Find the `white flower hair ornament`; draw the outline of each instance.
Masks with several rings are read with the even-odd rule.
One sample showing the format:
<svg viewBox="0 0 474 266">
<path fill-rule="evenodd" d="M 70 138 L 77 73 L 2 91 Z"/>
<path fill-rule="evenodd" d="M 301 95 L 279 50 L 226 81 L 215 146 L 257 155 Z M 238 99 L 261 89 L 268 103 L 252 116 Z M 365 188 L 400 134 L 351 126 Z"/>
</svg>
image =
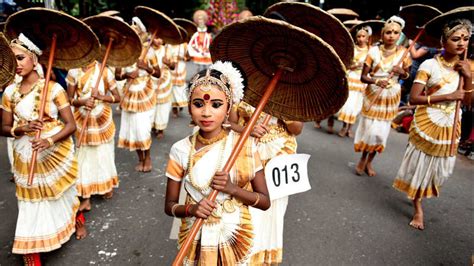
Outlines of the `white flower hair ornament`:
<svg viewBox="0 0 474 266">
<path fill-rule="evenodd" d="M 227 61 L 217 61 L 208 68 L 218 71 L 225 75 L 230 85 L 230 89 L 232 94 L 232 103 L 235 104 L 239 103 L 242 99 L 244 95 L 244 79 L 242 75 L 241 71 L 234 67 L 231 62 Z"/>
<path fill-rule="evenodd" d="M 136 25 L 141 31 L 146 33 L 147 31 L 145 26 L 141 20 L 137 17 L 136 16 L 132 18 L 132 25 Z"/>
<path fill-rule="evenodd" d="M 41 56 L 42 54 L 42 50 L 36 45 L 27 37 L 22 33 L 20 33 L 17 39 L 12 40 L 11 44 L 14 45 L 24 46 L 26 49 L 38 56 Z"/>
<path fill-rule="evenodd" d="M 399 24 L 402 30 L 403 30 L 405 26 L 405 22 L 401 17 L 397 16 L 393 15 L 395 16 L 390 17 L 386 22 L 385 25 L 387 25 L 391 23 L 395 23 Z"/>
<path fill-rule="evenodd" d="M 366 26 L 361 29 L 363 29 L 367 32 L 370 37 L 372 34 L 372 28 L 370 26 Z"/>
</svg>

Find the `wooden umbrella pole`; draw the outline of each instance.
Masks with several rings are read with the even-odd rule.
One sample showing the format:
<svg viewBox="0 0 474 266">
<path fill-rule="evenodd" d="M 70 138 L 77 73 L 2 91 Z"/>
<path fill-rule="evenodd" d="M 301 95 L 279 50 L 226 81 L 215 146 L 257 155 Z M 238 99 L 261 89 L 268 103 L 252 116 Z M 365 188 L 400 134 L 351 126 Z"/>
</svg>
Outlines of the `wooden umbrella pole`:
<svg viewBox="0 0 474 266">
<path fill-rule="evenodd" d="M 413 40 L 408 49 L 404 51 L 404 53 L 401 58 L 397 64 L 397 66 L 401 66 L 403 62 L 403 61 L 408 54 L 409 52 L 421 36 L 424 32 L 424 27 L 420 29 L 420 30 L 416 36 Z M 375 103 L 380 96 L 380 95 L 383 91 L 383 89 L 379 89 L 374 99 L 373 99 L 365 110 L 365 111 L 369 111 Z M 394 73 L 392 71 L 388 77 L 388 81 L 389 80 L 393 77 Z"/>
<path fill-rule="evenodd" d="M 177 60 L 175 68 L 175 75 L 179 74 L 178 73 L 179 59 L 180 58 L 181 44 L 179 44 L 178 47 Z"/>
<path fill-rule="evenodd" d="M 279 81 L 284 70 L 279 68 L 268 85 L 263 96 L 251 117 L 248 123 L 241 134 L 231 154 L 222 171 L 229 172 L 233 166 L 245 143 L 249 136 L 251 131 L 255 125 L 260 115 Z M 202 225 L 204 220 L 201 218 L 197 218 L 194 223 L 185 241 L 182 245 L 179 252 L 176 257 L 172 265 L 175 266 L 180 266 L 191 245 Z M 213 190 L 208 197 L 208 199 L 214 202 L 218 194 L 218 190 Z"/>
<path fill-rule="evenodd" d="M 145 60 L 146 58 L 146 56 L 153 43 L 153 41 L 155 38 L 157 34 L 158 30 L 155 30 L 152 34 L 151 38 L 150 39 L 149 44 L 145 49 L 144 53 L 141 55 L 139 60 Z"/>
<path fill-rule="evenodd" d="M 41 121 L 43 120 L 47 97 L 48 92 L 48 88 L 49 82 L 51 78 L 52 67 L 54 59 L 57 41 L 57 34 L 53 33 L 48 63 L 46 75 L 45 84 L 41 94 L 41 99 L 40 103 L 39 116 L 38 120 Z M 35 172 L 37 155 L 39 150 L 33 150 L 30 165 L 29 173 L 27 183 L 28 186 L 31 186 L 33 182 Z M 41 135 L 41 130 L 37 130 L 35 137 L 35 141 L 36 140 L 40 139 Z"/>
<path fill-rule="evenodd" d="M 270 121 L 272 117 L 270 114 L 267 114 L 264 119 L 262 123 L 264 126 L 268 125 L 268 124 Z"/>
<path fill-rule="evenodd" d="M 103 58 L 99 73 L 94 87 L 92 88 L 91 92 L 91 96 L 94 100 L 94 95 L 96 95 L 99 86 L 102 79 L 102 77 L 112 45 L 115 39 L 111 38 L 110 37 L 105 53 L 104 58 Z M 80 131 L 79 137 L 77 141 L 77 145 L 78 149 L 81 146 L 85 133 L 87 129 L 88 120 L 90 116 L 92 110 L 88 110 L 82 124 L 81 133 Z"/>
<path fill-rule="evenodd" d="M 455 147 L 456 147 L 455 143 L 457 139 L 457 129 L 459 122 L 459 116 L 461 104 L 461 100 L 457 100 L 459 101 L 456 101 L 456 106 L 454 120 L 452 130 L 452 136 L 450 146 L 450 156 L 455 156 L 456 150 L 455 152 Z M 460 75 L 459 82 L 457 90 L 462 90 L 463 88 L 464 79 L 462 75 Z M 466 60 L 467 56 L 467 47 L 464 52 L 463 59 L 464 60 Z"/>
</svg>

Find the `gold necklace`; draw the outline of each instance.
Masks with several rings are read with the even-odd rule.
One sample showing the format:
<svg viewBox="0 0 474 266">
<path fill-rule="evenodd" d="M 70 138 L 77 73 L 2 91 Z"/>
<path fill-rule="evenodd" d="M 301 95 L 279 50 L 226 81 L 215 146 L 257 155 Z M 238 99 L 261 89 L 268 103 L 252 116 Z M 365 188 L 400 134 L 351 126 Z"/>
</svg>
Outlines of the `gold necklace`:
<svg viewBox="0 0 474 266">
<path fill-rule="evenodd" d="M 458 61 L 459 60 L 455 60 L 452 62 L 447 62 L 443 56 L 442 55 L 438 55 L 440 56 L 437 56 L 438 62 L 442 65 L 448 68 L 453 68 L 453 67 Z"/>
<path fill-rule="evenodd" d="M 386 53 L 391 52 L 392 52 L 396 51 L 397 47 L 398 46 L 394 46 L 394 48 L 390 49 L 386 49 L 383 44 L 382 46 L 381 44 L 380 49 L 384 52 L 388 52 Z"/>
<path fill-rule="evenodd" d="M 193 162 L 192 157 L 193 159 L 196 141 L 196 140 L 199 134 L 198 133 L 194 134 L 191 140 L 191 148 L 189 157 L 188 162 L 188 167 L 187 171 L 189 176 L 189 180 L 190 180 L 192 186 L 203 194 L 204 194 L 205 191 L 209 189 L 211 183 L 213 178 L 211 177 L 206 183 L 201 185 L 197 183 L 193 174 L 192 175 Z M 227 140 L 227 134 L 224 135 L 225 140 L 223 141 L 222 142 L 219 153 L 219 160 L 216 167 L 215 172 L 217 172 L 221 167 L 223 159 L 223 155 L 225 148 Z"/>
<path fill-rule="evenodd" d="M 205 138 L 199 134 L 197 136 L 197 140 L 203 144 L 206 145 L 210 145 L 219 141 L 226 137 L 227 135 L 226 131 L 223 128 L 218 135 L 212 138 L 208 139 Z"/>
<path fill-rule="evenodd" d="M 453 82 L 456 77 L 458 76 L 458 72 L 457 72 L 452 69 L 452 65 L 451 67 L 449 67 L 444 63 L 442 62 L 445 62 L 441 55 L 435 57 L 437 62 L 440 67 L 440 70 L 442 74 L 442 79 L 445 83 L 446 84 Z M 455 62 L 451 64 L 453 65 L 457 62 Z M 444 68 L 447 67 L 448 67 L 448 69 Z M 448 71 L 447 72 L 447 73 L 444 72 Z"/>
</svg>

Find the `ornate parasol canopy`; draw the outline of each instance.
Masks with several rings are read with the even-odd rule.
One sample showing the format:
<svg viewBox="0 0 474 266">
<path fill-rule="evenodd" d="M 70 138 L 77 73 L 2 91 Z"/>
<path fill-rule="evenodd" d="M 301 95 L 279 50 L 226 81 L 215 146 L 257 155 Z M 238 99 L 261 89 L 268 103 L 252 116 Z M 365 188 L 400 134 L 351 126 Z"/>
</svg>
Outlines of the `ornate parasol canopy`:
<svg viewBox="0 0 474 266">
<path fill-rule="evenodd" d="M 384 26 L 384 22 L 380 20 L 367 20 L 357 25 L 353 26 L 350 30 L 351 35 L 354 36 L 361 27 L 370 26 L 372 30 L 372 34 L 371 38 L 372 42 L 370 43 L 375 43 L 381 39 L 381 31 Z"/>
<path fill-rule="evenodd" d="M 441 15 L 441 11 L 431 6 L 419 4 L 411 4 L 413 5 L 402 6 L 400 11 L 399 16 L 405 20 L 405 27 L 403 31 L 408 38 L 413 39 L 417 36 L 418 33 L 428 21 L 437 16 Z M 422 34 L 418 40 L 418 42 L 429 46 L 438 47 L 440 44 L 438 40 L 426 34 Z"/>
<path fill-rule="evenodd" d="M 182 18 L 174 18 L 173 20 L 177 25 L 182 27 L 186 30 L 187 34 L 187 36 L 186 41 L 189 42 L 189 41 L 192 36 L 197 30 L 197 25 L 193 22 L 189 20 Z"/>
<path fill-rule="evenodd" d="M 349 29 L 356 25 L 357 25 L 363 22 L 362 20 L 352 19 L 354 20 L 347 20 L 342 23 Z"/>
<path fill-rule="evenodd" d="M 359 17 L 359 14 L 354 11 L 350 9 L 344 8 L 335 8 L 327 10 L 327 12 L 333 15 L 339 19 L 340 21 L 344 21 L 357 18 Z"/>
<path fill-rule="evenodd" d="M 438 40 L 438 43 L 441 38 L 443 28 L 445 24 L 453 20 L 458 19 L 465 19 L 473 21 L 474 13 L 474 6 L 470 6 L 466 7 L 461 7 L 451 10 L 436 17 L 427 22 L 425 26 L 425 30 L 428 35 L 432 36 Z"/>
<path fill-rule="evenodd" d="M 121 13 L 119 12 L 121 11 L 113 10 L 107 10 L 109 11 L 105 11 L 98 14 L 96 15 L 107 16 L 115 16 Z"/>
<path fill-rule="evenodd" d="M 107 65 L 115 67 L 125 67 L 134 64 L 138 59 L 141 53 L 142 46 L 138 35 L 128 24 L 109 16 L 97 15 L 85 19 L 84 21 L 94 32 L 97 35 L 100 42 L 102 44 L 99 58 L 101 62 L 104 57 L 109 38 L 114 40 L 109 54 L 107 60 Z"/>
<path fill-rule="evenodd" d="M 10 48 L 9 43 L 6 39 L 2 32 L 0 32 L 0 88 L 7 86 L 14 78 L 17 65 L 15 56 Z"/>
<path fill-rule="evenodd" d="M 180 34 L 182 38 L 181 43 L 187 43 L 189 41 L 189 37 L 186 30 L 182 27 L 178 25 L 179 26 L 177 26 L 180 32 Z"/>
<path fill-rule="evenodd" d="M 285 21 L 291 24 L 302 28 L 316 35 L 332 46 L 342 61 L 346 66 L 350 66 L 354 53 L 354 45 L 350 34 L 343 24 L 334 16 L 321 9 L 310 4 L 295 2 L 281 2 L 271 6 L 265 11 L 264 16 L 269 17 L 276 13 L 278 15 L 284 18 Z"/>
<path fill-rule="evenodd" d="M 278 67 L 286 69 L 264 110 L 267 113 L 285 120 L 311 121 L 325 118 L 338 111 L 345 102 L 348 92 L 344 65 L 337 55 L 333 48 L 319 37 L 291 24 L 281 21 L 255 16 L 240 22 L 233 23 L 225 27 L 215 38 L 210 48 L 213 61 L 220 60 L 230 60 L 239 64 L 246 73 L 249 83 L 245 93 L 244 100 L 254 106 L 258 104 L 263 95 L 263 91 Z"/>
<path fill-rule="evenodd" d="M 142 6 L 137 6 L 135 9 L 135 13 L 143 22 L 147 28 L 150 33 L 157 32 L 157 36 L 161 38 L 165 43 L 172 44 L 180 44 L 182 39 L 178 28 L 171 18 L 164 14 L 158 11 L 148 7 Z"/>
<path fill-rule="evenodd" d="M 53 65 L 59 68 L 68 69 L 81 67 L 90 63 L 95 60 L 98 56 L 100 45 L 96 36 L 88 26 L 79 20 L 67 14 L 50 9 L 42 8 L 28 8 L 20 11 L 10 16 L 7 20 L 5 31 L 7 36 L 11 39 L 15 39 L 21 33 L 34 37 L 46 46 L 40 59 L 40 62 L 47 63 L 48 56 L 50 52 L 50 45 L 54 33 L 57 37 L 57 45 Z"/>
</svg>

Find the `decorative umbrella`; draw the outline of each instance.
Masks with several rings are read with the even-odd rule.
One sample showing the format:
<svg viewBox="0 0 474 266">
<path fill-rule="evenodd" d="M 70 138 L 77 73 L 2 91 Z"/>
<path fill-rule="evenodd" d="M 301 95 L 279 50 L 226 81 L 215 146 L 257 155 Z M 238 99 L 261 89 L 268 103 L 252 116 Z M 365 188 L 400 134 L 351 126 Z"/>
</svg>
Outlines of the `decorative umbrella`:
<svg viewBox="0 0 474 266">
<path fill-rule="evenodd" d="M 471 21 L 472 24 L 474 13 L 474 6 L 469 6 L 467 7 L 460 7 L 447 12 L 434 18 L 428 22 L 425 26 L 425 30 L 427 34 L 435 38 L 440 39 L 444 25 L 453 20 L 458 19 L 466 19 Z M 450 150 L 450 155 L 454 157 L 456 153 L 455 149 L 455 145 L 457 138 L 457 129 L 459 121 L 459 113 L 461 101 L 457 101 L 453 127 L 452 128 L 452 136 Z M 464 80 L 461 75 L 458 86 L 458 90 L 462 89 Z M 464 52 L 464 61 L 467 57 L 467 48 Z"/>
<path fill-rule="evenodd" d="M 354 11 L 350 9 L 344 8 L 335 8 L 327 10 L 327 12 L 335 16 L 341 21 L 343 21 L 358 18 L 359 16 L 359 14 Z"/>
<path fill-rule="evenodd" d="M 431 47 L 439 47 L 440 45 L 439 40 L 429 35 L 420 33 L 424 29 L 424 25 L 430 20 L 435 17 L 441 15 L 441 11 L 433 7 L 428 5 L 416 4 L 411 4 L 413 5 L 402 6 L 398 15 L 405 20 L 405 27 L 403 30 L 404 34 L 410 39 L 414 40 L 414 42 L 418 42 Z M 421 36 L 415 41 L 417 35 Z"/>
<path fill-rule="evenodd" d="M 134 64 L 140 56 L 142 48 L 140 39 L 136 32 L 127 24 L 110 16 L 97 15 L 85 19 L 84 21 L 95 33 L 98 37 L 101 44 L 101 52 L 99 58 L 102 62 L 99 73 L 99 77 L 92 89 L 92 97 L 96 95 L 106 64 L 115 67 L 125 67 Z M 78 129 L 80 132 L 77 142 L 77 147 L 81 146 L 87 127 L 91 110 L 88 110 L 84 119 L 82 126 Z"/>
<path fill-rule="evenodd" d="M 193 22 L 189 20 L 182 18 L 174 18 L 173 20 L 177 25 L 182 27 L 186 30 L 187 34 L 186 42 L 189 42 L 190 39 L 197 30 L 197 25 Z"/>
<path fill-rule="evenodd" d="M 213 61 L 220 60 L 232 60 L 241 66 L 249 80 L 249 87 L 246 91 L 244 99 L 256 108 L 253 114 L 235 146 L 223 170 L 229 172 L 262 111 L 266 112 L 281 119 L 308 121 L 329 116 L 339 109 L 344 104 L 348 93 L 344 65 L 330 45 L 317 36 L 285 22 L 257 16 L 226 26 L 215 38 L 210 48 Z M 191 244 L 203 223 L 203 219 L 196 220 L 172 265 L 180 265 Z M 214 190 L 207 198 L 214 201 L 218 193 Z M 264 107 L 268 101 L 269 106 Z M 327 69 L 332 71 L 323 71 Z"/>
<path fill-rule="evenodd" d="M 443 26 L 450 21 L 457 19 L 465 19 L 473 21 L 474 13 L 474 6 L 467 6 L 463 7 L 456 8 L 440 15 L 434 18 L 427 22 L 425 26 L 425 30 L 427 34 L 434 37 L 438 39 L 438 42 L 441 38 Z"/>
<path fill-rule="evenodd" d="M 121 11 L 113 10 L 107 10 L 109 11 L 105 11 L 98 14 L 96 15 L 105 16 L 116 16 L 121 13 L 119 12 Z"/>
<path fill-rule="evenodd" d="M 107 53 L 107 48 L 108 44 L 112 39 L 113 43 L 106 61 L 108 65 L 115 67 L 125 67 L 135 64 L 140 55 L 142 47 L 139 36 L 137 34 L 128 24 L 118 19 L 109 16 L 97 15 L 85 19 L 84 21 L 92 30 L 97 36 L 102 45 L 100 51 L 99 60 L 103 61 L 105 56 Z"/>
<path fill-rule="evenodd" d="M 265 11 L 264 16 L 269 17 L 275 14 L 289 23 L 304 29 L 316 35 L 332 46 L 344 64 L 348 67 L 352 61 L 354 53 L 354 44 L 350 34 L 345 27 L 336 17 L 321 9 L 310 4 L 295 2 L 281 2 L 271 6 Z"/>
<path fill-rule="evenodd" d="M 370 39 L 370 43 L 374 43 L 379 41 L 381 38 L 381 31 L 384 26 L 384 22 L 380 20 L 368 20 L 363 22 L 352 27 L 350 30 L 351 35 L 354 36 L 360 28 L 367 26 L 370 26 L 372 30 L 372 35 Z"/>
<path fill-rule="evenodd" d="M 88 26 L 79 20 L 66 14 L 51 9 L 41 8 L 30 8 L 18 12 L 12 15 L 7 19 L 6 28 L 6 32 L 10 39 L 14 39 L 21 33 L 31 36 L 33 36 L 47 46 L 39 60 L 44 62 L 48 57 L 45 86 L 42 91 L 41 96 L 39 115 L 39 121 L 43 119 L 46 102 L 46 98 L 53 65 L 59 68 L 77 68 L 90 63 L 96 59 L 98 54 L 100 45 L 96 36 Z M 33 150 L 27 185 L 31 185 L 33 181 L 36 165 L 37 150 Z M 35 135 L 35 139 L 39 139 L 42 131 L 38 130 Z"/>
<path fill-rule="evenodd" d="M 342 23 L 349 29 L 356 25 L 357 25 L 363 22 L 362 20 L 355 19 L 351 20 L 347 20 Z"/>
<path fill-rule="evenodd" d="M 180 34 L 182 38 L 180 43 L 184 43 L 188 42 L 189 37 L 185 28 L 181 26 L 178 25 L 177 27 L 178 27 Z"/>
<path fill-rule="evenodd" d="M 0 88 L 3 88 L 9 84 L 14 78 L 17 65 L 15 56 L 12 51 L 7 40 L 2 32 L 0 32 L 0 84 Z"/>
<path fill-rule="evenodd" d="M 8 18 L 6 23 L 5 32 L 9 39 L 14 39 L 21 33 L 33 36 L 47 46 L 40 58 L 40 62 L 44 64 L 48 63 L 48 57 L 52 51 L 54 53 L 54 61 L 53 65 L 58 68 L 65 69 L 77 68 L 89 64 L 95 60 L 99 52 L 100 45 L 95 35 L 88 26 L 81 21 L 65 13 L 45 8 L 30 8 L 19 11 Z M 56 49 L 51 51 L 53 39 L 53 35 L 55 35 Z"/>
<path fill-rule="evenodd" d="M 176 24 L 173 20 L 166 15 L 158 11 L 148 7 L 142 6 L 137 6 L 135 9 L 135 13 L 143 22 L 147 28 L 148 31 L 152 33 L 152 40 L 154 39 L 154 35 L 160 37 L 165 43 L 170 44 L 178 44 L 182 42 L 180 32 Z"/>
</svg>

